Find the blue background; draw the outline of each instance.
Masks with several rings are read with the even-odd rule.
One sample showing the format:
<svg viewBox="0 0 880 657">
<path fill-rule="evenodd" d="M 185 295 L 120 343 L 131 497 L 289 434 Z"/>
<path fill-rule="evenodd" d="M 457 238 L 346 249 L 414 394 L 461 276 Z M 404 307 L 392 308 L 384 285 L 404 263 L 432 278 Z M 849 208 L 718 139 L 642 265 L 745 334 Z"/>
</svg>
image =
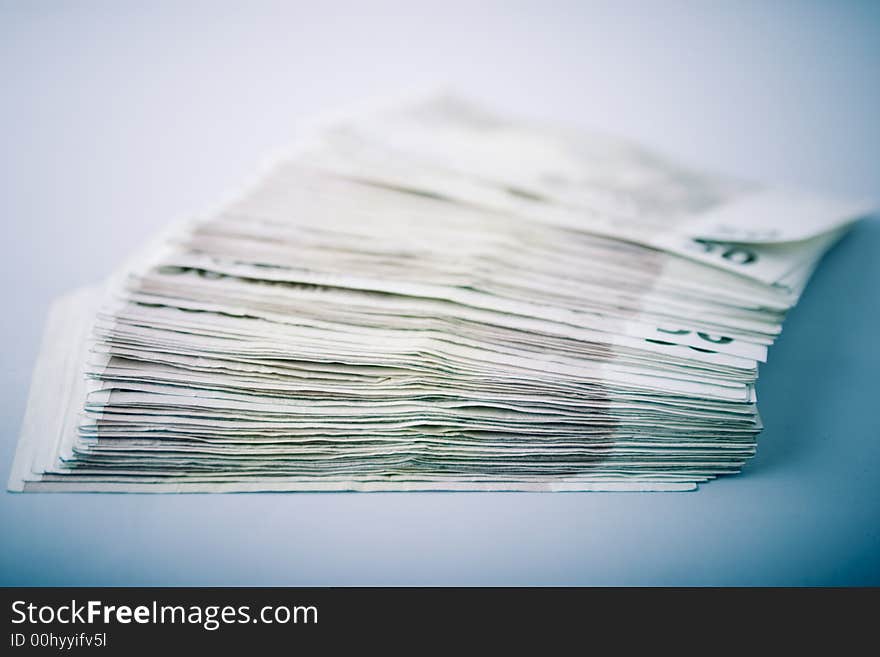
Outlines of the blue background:
<svg viewBox="0 0 880 657">
<path fill-rule="evenodd" d="M 48 303 L 72 287 L 97 281 L 168 220 L 203 209 L 248 174 L 267 152 L 293 138 L 298 119 L 344 103 L 430 81 L 448 82 L 495 107 L 626 135 L 687 160 L 734 174 L 834 193 L 880 197 L 880 3 L 824 2 L 444 3 L 247 3 L 248 9 L 220 3 L 65 3 L 0 1 L 0 132 L 0 207 L 3 219 L 2 408 L 0 412 L 0 476 L 9 472 Z M 0 495 L 0 583 L 49 585 L 630 584 L 880 584 L 880 348 L 880 220 L 860 224 L 826 257 L 761 371 L 758 400 L 765 423 L 758 454 L 741 475 L 709 483 L 694 494 L 330 494 L 187 496 L 109 495 Z"/>
</svg>

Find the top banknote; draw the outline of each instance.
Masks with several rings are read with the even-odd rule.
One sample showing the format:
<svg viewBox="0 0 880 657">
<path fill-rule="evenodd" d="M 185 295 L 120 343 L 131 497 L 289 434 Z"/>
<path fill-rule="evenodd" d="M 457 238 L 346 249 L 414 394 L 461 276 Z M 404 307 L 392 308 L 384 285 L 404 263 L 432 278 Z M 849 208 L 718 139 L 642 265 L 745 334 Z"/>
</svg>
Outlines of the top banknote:
<svg viewBox="0 0 880 657">
<path fill-rule="evenodd" d="M 324 122 L 317 138 L 301 154 L 314 164 L 358 178 L 509 212 L 531 219 L 647 245 L 710 264 L 766 283 L 792 287 L 804 282 L 814 263 L 847 225 L 867 214 L 875 206 L 865 199 L 838 199 L 795 190 L 769 186 L 698 171 L 620 139 L 499 116 L 459 97 L 436 92 L 339 114 Z"/>
</svg>

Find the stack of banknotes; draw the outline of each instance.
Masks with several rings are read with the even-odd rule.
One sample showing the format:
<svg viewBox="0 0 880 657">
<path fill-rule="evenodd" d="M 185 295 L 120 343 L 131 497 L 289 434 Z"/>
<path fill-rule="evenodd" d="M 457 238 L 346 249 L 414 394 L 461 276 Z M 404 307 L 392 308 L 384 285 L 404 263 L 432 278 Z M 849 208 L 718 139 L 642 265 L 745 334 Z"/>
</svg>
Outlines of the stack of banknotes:
<svg viewBox="0 0 880 657">
<path fill-rule="evenodd" d="M 79 290 L 57 301 L 50 313 L 9 486 L 16 491 L 141 491 L 145 492 L 390 490 L 688 490 L 718 475 L 737 472 L 753 454 L 761 427 L 754 390 L 759 366 L 823 254 L 870 206 L 705 173 L 619 140 L 497 115 L 452 95 L 434 94 L 341 113 L 312 126 L 298 143 L 217 211 L 169 228 L 98 287 Z"/>
</svg>

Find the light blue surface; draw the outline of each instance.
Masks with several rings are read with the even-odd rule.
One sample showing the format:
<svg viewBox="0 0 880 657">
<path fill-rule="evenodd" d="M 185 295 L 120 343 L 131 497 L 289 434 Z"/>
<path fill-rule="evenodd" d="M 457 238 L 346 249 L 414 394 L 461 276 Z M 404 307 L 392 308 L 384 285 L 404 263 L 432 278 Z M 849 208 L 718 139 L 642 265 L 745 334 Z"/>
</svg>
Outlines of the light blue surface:
<svg viewBox="0 0 880 657">
<path fill-rule="evenodd" d="M 511 3 L 412 8 L 411 3 L 369 5 L 270 8 L 247 13 L 213 4 L 199 9 L 172 4 L 142 9 L 122 5 L 1 3 L 0 8 L 0 73 L 3 79 L 1 177 L 4 236 L 5 311 L 0 318 L 3 405 L 0 411 L 0 477 L 8 474 L 46 309 L 53 296 L 101 277 L 169 219 L 203 207 L 246 174 L 306 114 L 431 77 L 451 80 L 469 94 L 527 113 L 622 133 L 728 172 L 839 193 L 880 196 L 880 127 L 875 117 L 880 103 L 880 13 L 877 3 L 638 3 L 634 5 Z M 630 584 L 880 584 L 880 220 L 860 225 L 827 256 L 761 371 L 758 400 L 765 424 L 757 456 L 742 475 L 712 482 L 693 494 L 327 494 L 191 496 L 107 495 L 0 495 L 0 583 L 49 585 Z"/>
</svg>

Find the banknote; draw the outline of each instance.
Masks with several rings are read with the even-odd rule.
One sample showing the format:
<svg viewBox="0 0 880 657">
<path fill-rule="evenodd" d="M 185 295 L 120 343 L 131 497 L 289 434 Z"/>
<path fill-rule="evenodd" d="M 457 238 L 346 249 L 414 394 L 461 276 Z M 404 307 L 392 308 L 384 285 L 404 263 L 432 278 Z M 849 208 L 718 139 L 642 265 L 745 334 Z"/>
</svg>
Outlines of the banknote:
<svg viewBox="0 0 880 657">
<path fill-rule="evenodd" d="M 56 302 L 48 320 L 9 485 L 15 491 L 225 492 L 350 490 L 599 491 L 688 491 L 716 476 L 738 472 L 754 453 L 761 425 L 755 388 L 759 367 L 824 252 L 870 207 L 863 202 L 833 200 L 697 171 L 623 141 L 499 116 L 458 98 L 439 95 L 332 117 L 218 209 L 169 227 L 98 286 L 73 292 Z"/>
</svg>

